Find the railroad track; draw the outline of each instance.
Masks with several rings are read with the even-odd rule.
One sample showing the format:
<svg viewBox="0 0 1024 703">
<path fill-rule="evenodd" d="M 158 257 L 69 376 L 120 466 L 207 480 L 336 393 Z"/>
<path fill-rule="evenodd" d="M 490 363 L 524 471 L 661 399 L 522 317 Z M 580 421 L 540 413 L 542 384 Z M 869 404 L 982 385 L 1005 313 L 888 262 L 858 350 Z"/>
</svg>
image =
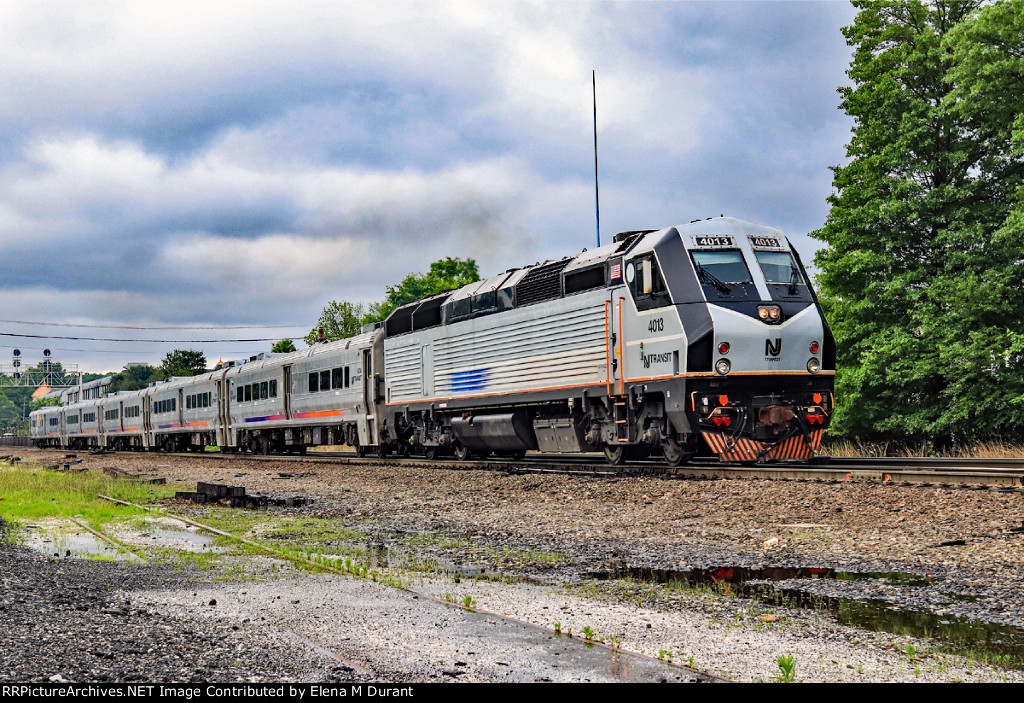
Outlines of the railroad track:
<svg viewBox="0 0 1024 703">
<path fill-rule="evenodd" d="M 431 462 L 421 458 L 390 457 L 386 459 L 357 457 L 354 452 L 315 452 L 302 455 L 256 455 L 207 452 L 202 454 L 186 453 L 167 455 L 194 458 L 208 458 L 216 460 L 244 459 L 279 463 L 304 462 L 362 465 L 382 463 L 453 470 L 490 470 L 510 473 L 563 474 L 616 477 L 655 476 L 683 479 L 753 479 L 839 482 L 862 481 L 889 484 L 959 487 L 977 487 L 1010 490 L 1024 490 L 1024 459 L 876 458 L 830 458 L 827 463 L 805 464 L 800 463 L 739 465 L 697 460 L 679 467 L 670 467 L 654 460 L 630 462 L 617 466 L 609 465 L 601 455 L 565 456 L 533 453 L 519 462 L 508 457 L 460 461 L 452 459 Z"/>
</svg>

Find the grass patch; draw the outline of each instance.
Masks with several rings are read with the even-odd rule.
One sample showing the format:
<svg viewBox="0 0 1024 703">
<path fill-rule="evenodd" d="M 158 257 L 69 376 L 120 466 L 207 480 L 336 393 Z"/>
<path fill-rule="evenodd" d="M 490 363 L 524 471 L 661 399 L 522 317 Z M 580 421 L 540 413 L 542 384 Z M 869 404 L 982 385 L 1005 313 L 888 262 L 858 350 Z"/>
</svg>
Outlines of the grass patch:
<svg viewBox="0 0 1024 703">
<path fill-rule="evenodd" d="M 895 442 L 884 442 L 876 443 L 853 440 L 832 440 L 826 442 L 823 448 L 825 452 L 837 457 L 881 458 L 891 457 L 898 458 L 932 457 L 947 458 L 1024 458 L 1024 445 L 1007 442 L 988 442 L 967 446 L 937 447 L 930 442 L 922 442 L 918 444 L 906 444 Z"/>
<path fill-rule="evenodd" d="M 122 518 L 127 514 L 139 514 L 138 509 L 111 503 L 96 497 L 101 494 L 122 500 L 143 504 L 173 496 L 176 488 L 166 485 L 154 485 L 112 478 L 100 472 L 66 472 L 52 471 L 38 466 L 22 464 L 14 467 L 0 467 L 0 513 L 8 520 L 21 523 L 52 518 L 66 518 L 77 515 L 94 525 L 101 525 L 114 519 Z"/>
</svg>

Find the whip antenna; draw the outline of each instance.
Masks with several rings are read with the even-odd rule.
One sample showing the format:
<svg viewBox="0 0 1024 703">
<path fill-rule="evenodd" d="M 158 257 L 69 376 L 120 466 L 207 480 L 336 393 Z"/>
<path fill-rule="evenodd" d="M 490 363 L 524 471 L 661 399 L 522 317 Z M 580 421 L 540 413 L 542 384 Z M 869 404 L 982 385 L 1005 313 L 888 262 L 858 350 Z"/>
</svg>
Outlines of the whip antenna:
<svg viewBox="0 0 1024 703">
<path fill-rule="evenodd" d="M 596 224 L 596 239 L 597 247 L 600 247 L 599 201 L 598 168 L 597 139 L 597 132 L 596 83 L 596 70 L 592 70 L 593 98 L 594 128 L 594 142 L 595 186 L 595 202 Z"/>
</svg>

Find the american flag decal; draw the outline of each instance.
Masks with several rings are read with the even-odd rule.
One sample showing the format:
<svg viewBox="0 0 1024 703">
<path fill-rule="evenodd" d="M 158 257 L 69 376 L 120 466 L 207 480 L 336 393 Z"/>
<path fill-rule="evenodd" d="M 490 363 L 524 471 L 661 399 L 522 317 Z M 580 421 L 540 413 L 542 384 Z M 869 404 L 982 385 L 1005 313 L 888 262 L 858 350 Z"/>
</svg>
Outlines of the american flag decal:
<svg viewBox="0 0 1024 703">
<path fill-rule="evenodd" d="M 615 263 L 611 268 L 610 279 L 615 280 L 621 279 L 621 263 Z"/>
</svg>

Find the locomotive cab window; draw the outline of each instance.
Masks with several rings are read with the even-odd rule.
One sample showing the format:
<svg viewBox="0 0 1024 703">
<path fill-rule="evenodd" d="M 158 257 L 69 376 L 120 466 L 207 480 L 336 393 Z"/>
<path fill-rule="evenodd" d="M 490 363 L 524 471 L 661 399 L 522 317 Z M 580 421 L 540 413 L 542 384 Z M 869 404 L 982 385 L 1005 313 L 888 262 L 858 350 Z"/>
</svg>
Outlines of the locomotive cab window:
<svg viewBox="0 0 1024 703">
<path fill-rule="evenodd" d="M 699 250 L 691 252 L 695 271 L 706 295 L 709 299 L 727 297 L 733 299 L 758 298 L 758 296 L 749 270 L 740 251 L 735 249 L 723 249 L 721 250 Z"/>
<path fill-rule="evenodd" d="M 626 279 L 639 311 L 669 305 L 671 301 L 666 285 L 656 258 L 652 254 L 639 257 L 626 263 Z"/>
<path fill-rule="evenodd" d="M 755 255 L 767 283 L 772 291 L 772 297 L 780 297 L 810 299 L 809 294 L 805 280 L 791 253 L 774 251 L 755 251 Z"/>
</svg>

